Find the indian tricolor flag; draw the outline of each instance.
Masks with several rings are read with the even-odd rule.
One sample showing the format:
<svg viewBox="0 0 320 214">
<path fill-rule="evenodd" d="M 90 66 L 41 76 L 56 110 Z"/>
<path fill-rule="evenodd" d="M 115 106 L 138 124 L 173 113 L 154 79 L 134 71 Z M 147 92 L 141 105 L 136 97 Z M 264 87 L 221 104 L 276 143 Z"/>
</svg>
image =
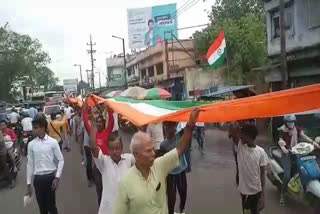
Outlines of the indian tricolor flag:
<svg viewBox="0 0 320 214">
<path fill-rule="evenodd" d="M 225 101 L 220 101 L 215 103 L 209 102 L 181 101 L 155 100 L 137 100 L 124 97 L 115 97 L 110 99 L 106 99 L 91 94 L 87 99 L 87 105 L 92 106 L 98 103 L 104 103 L 116 112 L 137 126 L 142 126 L 147 124 L 165 121 L 185 122 L 188 121 L 191 111 L 197 106 L 201 111 L 198 120 L 200 122 L 210 123 L 225 122 L 244 120 L 252 118 L 265 118 L 283 115 L 320 109 L 320 84 L 285 90 L 238 99 Z"/>
<path fill-rule="evenodd" d="M 224 61 L 226 57 L 226 43 L 224 33 L 225 32 L 221 31 L 218 37 L 210 47 L 207 53 L 206 57 L 208 61 L 208 62 L 214 69 L 221 65 Z"/>
</svg>

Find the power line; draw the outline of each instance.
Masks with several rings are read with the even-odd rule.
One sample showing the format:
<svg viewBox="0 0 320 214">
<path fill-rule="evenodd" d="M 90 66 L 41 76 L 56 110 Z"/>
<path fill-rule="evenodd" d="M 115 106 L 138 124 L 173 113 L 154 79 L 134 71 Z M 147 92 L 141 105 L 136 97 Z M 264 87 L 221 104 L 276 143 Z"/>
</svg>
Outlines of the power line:
<svg viewBox="0 0 320 214">
<path fill-rule="evenodd" d="M 95 51 L 97 50 L 93 50 L 93 46 L 97 45 L 95 44 L 97 43 L 92 43 L 92 37 L 90 33 L 90 43 L 87 43 L 88 46 L 90 46 L 90 50 L 87 50 L 87 51 L 91 56 L 91 67 L 92 67 L 91 72 L 91 76 L 92 88 L 93 93 L 95 89 L 94 82 L 94 62 L 93 53 L 97 52 Z"/>
</svg>

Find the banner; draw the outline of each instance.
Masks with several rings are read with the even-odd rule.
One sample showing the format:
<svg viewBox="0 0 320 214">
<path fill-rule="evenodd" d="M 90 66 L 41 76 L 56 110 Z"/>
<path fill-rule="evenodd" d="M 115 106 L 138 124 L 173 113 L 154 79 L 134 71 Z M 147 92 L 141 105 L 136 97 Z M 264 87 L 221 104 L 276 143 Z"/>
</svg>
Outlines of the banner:
<svg viewBox="0 0 320 214">
<path fill-rule="evenodd" d="M 200 122 L 212 123 L 219 122 L 229 122 L 254 118 L 266 118 L 301 112 L 316 110 L 320 110 L 320 83 L 315 85 L 263 94 L 246 98 L 236 99 L 228 101 L 221 101 L 209 104 L 200 102 L 186 101 L 147 100 L 135 100 L 123 97 L 118 97 L 111 99 L 104 99 L 94 95 L 90 95 L 87 101 L 88 105 L 92 106 L 100 102 L 104 102 L 116 112 L 122 115 L 137 126 L 165 121 L 170 121 L 181 122 L 188 121 L 191 111 L 197 106 L 201 111 L 198 120 Z"/>
<path fill-rule="evenodd" d="M 129 9 L 127 10 L 128 24 L 128 28 L 129 48 L 134 49 L 154 46 L 158 43 L 168 39 L 172 38 L 171 31 L 177 37 L 177 25 L 176 8 L 176 4 L 168 4 L 170 5 L 165 5 L 143 8 Z"/>
</svg>

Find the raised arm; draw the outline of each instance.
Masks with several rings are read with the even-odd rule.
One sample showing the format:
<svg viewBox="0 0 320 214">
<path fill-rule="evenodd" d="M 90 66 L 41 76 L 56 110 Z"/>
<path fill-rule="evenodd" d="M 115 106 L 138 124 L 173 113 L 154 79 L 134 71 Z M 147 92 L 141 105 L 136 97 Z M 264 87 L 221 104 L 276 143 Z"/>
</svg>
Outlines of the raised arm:
<svg viewBox="0 0 320 214">
<path fill-rule="evenodd" d="M 179 157 L 182 155 L 185 149 L 191 141 L 192 135 L 192 134 L 194 127 L 199 115 L 199 109 L 197 108 L 193 110 L 190 115 L 189 121 L 186 127 L 180 142 L 177 146 L 176 148 L 178 152 Z"/>
<path fill-rule="evenodd" d="M 90 140 L 92 153 L 94 158 L 98 158 L 99 154 L 99 149 L 96 143 L 96 131 L 97 133 L 96 129 L 95 120 L 91 112 L 89 117 L 90 119 L 91 127 L 88 133 L 90 134 Z"/>
<path fill-rule="evenodd" d="M 110 133 L 113 131 L 114 123 L 113 111 L 109 106 L 108 109 L 108 122 L 107 126 L 106 131 Z"/>
<path fill-rule="evenodd" d="M 88 120 L 89 122 L 88 116 L 89 118 L 88 113 L 88 108 L 85 102 L 83 105 L 83 113 L 82 111 L 83 118 L 84 126 L 88 134 L 89 133 L 90 133 L 91 128 L 89 123 Z"/>
</svg>

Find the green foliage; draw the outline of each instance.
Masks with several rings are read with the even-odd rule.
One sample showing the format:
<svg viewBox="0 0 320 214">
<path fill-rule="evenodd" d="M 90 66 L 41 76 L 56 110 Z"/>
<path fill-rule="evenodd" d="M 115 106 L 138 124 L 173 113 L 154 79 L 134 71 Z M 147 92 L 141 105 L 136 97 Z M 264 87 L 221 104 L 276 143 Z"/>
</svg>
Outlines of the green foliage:
<svg viewBox="0 0 320 214">
<path fill-rule="evenodd" d="M 9 29 L 8 24 L 0 28 L 0 79 L 3 81 L 0 81 L 0 100 L 13 100 L 17 87 L 22 84 L 34 87 L 38 87 L 43 84 L 47 88 L 53 86 L 57 83 L 57 79 L 54 77 L 54 73 L 49 69 L 46 66 L 51 60 L 48 54 L 42 50 L 42 46 L 38 39 L 33 39 L 29 36 L 19 34 Z"/>
<path fill-rule="evenodd" d="M 266 35 L 264 15 L 262 5 L 262 1 L 258 0 L 218 0 L 212 8 L 212 11 L 209 17 L 211 21 L 211 25 L 201 32 L 194 33 L 195 45 L 199 55 L 205 55 L 209 47 L 218 36 L 219 32 L 223 30 L 226 38 L 228 58 L 229 72 L 226 73 L 226 81 L 233 84 L 243 84 L 247 83 L 247 76 L 252 68 L 261 66 L 265 63 L 267 55 L 266 46 L 267 39 Z"/>
</svg>

